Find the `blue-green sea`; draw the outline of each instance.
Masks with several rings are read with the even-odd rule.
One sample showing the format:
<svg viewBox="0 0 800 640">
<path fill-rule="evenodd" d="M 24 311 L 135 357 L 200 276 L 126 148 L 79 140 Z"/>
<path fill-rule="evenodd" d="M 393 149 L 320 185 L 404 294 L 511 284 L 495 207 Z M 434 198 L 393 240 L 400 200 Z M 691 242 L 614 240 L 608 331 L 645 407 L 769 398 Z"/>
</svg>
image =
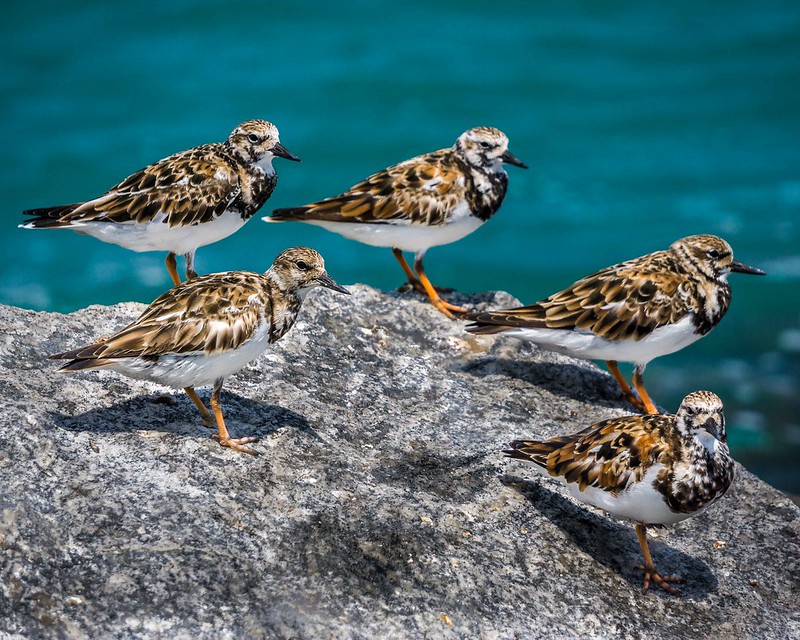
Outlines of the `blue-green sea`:
<svg viewBox="0 0 800 640">
<path fill-rule="evenodd" d="M 0 303 L 67 312 L 90 304 L 153 299 L 169 286 L 162 254 L 136 254 L 74 233 L 17 230 L 22 209 L 80 201 L 97 195 L 130 173 L 166 155 L 202 143 L 222 140 L 240 120 L 263 117 L 277 124 L 284 145 L 304 162 L 275 161 L 281 181 L 264 210 L 295 205 L 334 195 L 374 171 L 417 154 L 450 145 L 465 128 L 491 124 L 508 133 L 511 151 L 531 168 L 509 167 L 510 186 L 503 208 L 487 225 L 461 242 L 429 251 L 425 267 L 435 283 L 465 291 L 504 289 L 531 303 L 601 267 L 662 248 L 681 236 L 703 232 L 721 235 L 731 243 L 739 260 L 768 270 L 767 278 L 732 275 L 733 304 L 722 324 L 703 341 L 648 366 L 648 388 L 659 403 L 673 411 L 687 392 L 704 387 L 720 393 L 726 405 L 732 450 L 738 459 L 777 487 L 800 494 L 800 1 L 554 2 L 239 2 L 235 1 L 33 2 L 3 4 L 0 85 L 3 234 L 0 256 Z M 198 251 L 198 271 L 264 270 L 287 245 L 307 244 L 323 252 L 331 274 L 342 283 L 364 282 L 387 289 L 400 285 L 403 275 L 388 250 L 359 245 L 311 226 L 265 224 L 256 217 L 234 236 Z"/>
</svg>

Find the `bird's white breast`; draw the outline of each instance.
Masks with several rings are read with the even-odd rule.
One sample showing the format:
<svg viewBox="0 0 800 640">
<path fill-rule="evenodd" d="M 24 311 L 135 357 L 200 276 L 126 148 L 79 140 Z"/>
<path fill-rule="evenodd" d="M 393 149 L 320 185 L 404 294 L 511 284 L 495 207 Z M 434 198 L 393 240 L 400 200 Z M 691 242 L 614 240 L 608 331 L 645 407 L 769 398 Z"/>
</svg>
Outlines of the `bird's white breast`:
<svg viewBox="0 0 800 640">
<path fill-rule="evenodd" d="M 675 513 L 668 506 L 663 497 L 654 486 L 658 473 L 663 469 L 663 465 L 657 464 L 651 467 L 640 482 L 632 482 L 626 490 L 615 495 L 608 491 L 595 487 L 587 487 L 581 491 L 576 483 L 566 484 L 570 492 L 577 499 L 604 510 L 617 517 L 646 524 L 673 524 L 690 517 L 692 513 Z"/>
<path fill-rule="evenodd" d="M 142 358 L 124 358 L 116 360 L 105 367 L 133 378 L 149 380 L 175 388 L 207 386 L 213 384 L 216 379 L 226 377 L 240 370 L 263 353 L 269 343 L 269 322 L 264 319 L 251 337 L 237 349 L 218 352 L 208 355 L 201 352 L 190 354 L 172 354 L 160 356 L 156 362 Z"/>
<path fill-rule="evenodd" d="M 316 220 L 301 220 L 306 223 L 321 227 L 350 239 L 377 247 L 395 247 L 408 252 L 423 253 L 432 247 L 448 244 L 464 238 L 479 228 L 485 222 L 472 215 L 467 203 L 463 201 L 451 214 L 447 223 L 440 225 L 429 225 L 412 223 L 405 219 L 392 220 L 384 223 L 365 223 Z"/>
<path fill-rule="evenodd" d="M 227 210 L 215 219 L 194 225 L 169 227 L 165 221 L 165 216 L 159 212 L 151 222 L 142 224 L 134 222 L 121 223 L 109 222 L 86 222 L 75 226 L 74 230 L 79 233 L 91 236 L 102 241 L 118 245 L 137 252 L 152 251 L 169 251 L 179 254 L 191 253 L 200 247 L 216 242 L 232 234 L 242 227 L 246 222 L 238 212 Z"/>
<path fill-rule="evenodd" d="M 612 360 L 645 364 L 657 357 L 675 352 L 693 343 L 702 336 L 696 333 L 691 317 L 687 315 L 676 323 L 660 327 L 638 341 L 631 339 L 612 341 L 587 331 L 539 328 L 510 328 L 502 334 L 533 342 L 545 349 L 559 352 L 588 360 Z"/>
</svg>

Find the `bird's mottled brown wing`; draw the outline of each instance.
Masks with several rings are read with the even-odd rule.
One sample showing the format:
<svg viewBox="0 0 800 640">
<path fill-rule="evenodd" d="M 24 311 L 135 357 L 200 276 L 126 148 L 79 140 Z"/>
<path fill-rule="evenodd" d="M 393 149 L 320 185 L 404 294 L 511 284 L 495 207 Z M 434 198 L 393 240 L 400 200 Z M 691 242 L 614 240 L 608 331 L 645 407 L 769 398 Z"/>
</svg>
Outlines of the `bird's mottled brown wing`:
<svg viewBox="0 0 800 640">
<path fill-rule="evenodd" d="M 695 284 L 670 265 L 667 251 L 658 253 L 610 267 L 582 279 L 562 291 L 531 305 L 511 309 L 467 314 L 464 318 L 473 322 L 466 330 L 479 334 L 498 333 L 511 328 L 522 327 L 560 329 L 590 332 L 610 340 L 640 339 L 659 327 L 677 322 L 690 311 L 684 301 L 689 297 Z"/>
<path fill-rule="evenodd" d="M 512 458 L 530 461 L 544 468 L 550 476 L 561 477 L 568 483 L 576 483 L 581 491 L 590 485 L 616 494 L 625 489 L 631 481 L 641 480 L 653 464 L 659 462 L 665 463 L 670 450 L 669 435 L 673 416 L 665 415 L 624 416 L 604 421 L 574 435 L 554 438 L 544 441 L 513 441 L 505 454 Z"/>
<path fill-rule="evenodd" d="M 168 157 L 133 174 L 98 198 L 75 205 L 30 210 L 23 213 L 37 217 L 30 224 L 43 227 L 72 226 L 87 222 L 144 223 L 162 219 L 170 227 L 190 225 L 211 220 L 220 215 L 240 192 L 239 177 L 216 153 L 217 145 L 206 145 Z"/>
<path fill-rule="evenodd" d="M 449 215 L 465 197 L 465 185 L 463 174 L 458 170 L 450 148 L 417 157 L 386 169 L 371 176 L 340 195 L 300 207 L 275 210 L 271 217 L 276 220 L 311 220 L 370 223 L 391 222 L 411 222 L 433 225 L 446 224 Z"/>
<path fill-rule="evenodd" d="M 262 293 L 261 275 L 247 272 L 229 272 L 196 278 L 183 283 L 156 299 L 138 319 L 117 333 L 94 344 L 50 357 L 59 359 L 94 360 L 111 360 L 119 358 L 157 356 L 172 354 L 204 353 L 210 355 L 224 350 L 235 349 L 252 336 L 264 317 L 270 318 L 269 299 Z"/>
</svg>

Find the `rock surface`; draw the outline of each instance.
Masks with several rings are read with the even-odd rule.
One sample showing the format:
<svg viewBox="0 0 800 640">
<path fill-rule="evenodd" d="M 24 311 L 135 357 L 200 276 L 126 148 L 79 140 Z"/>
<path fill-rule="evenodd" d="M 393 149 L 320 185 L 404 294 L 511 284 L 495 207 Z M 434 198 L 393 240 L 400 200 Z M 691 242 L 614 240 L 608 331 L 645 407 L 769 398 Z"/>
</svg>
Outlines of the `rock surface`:
<svg viewBox="0 0 800 640">
<path fill-rule="evenodd" d="M 800 510 L 786 497 L 740 467 L 732 491 L 706 513 L 665 531 L 650 544 L 661 571 L 687 577 L 683 599 L 640 590 L 640 552 L 631 526 L 575 503 L 559 485 L 522 464 L 504 460 L 499 451 L 510 439 L 572 432 L 599 420 L 627 412 L 611 378 L 593 365 L 539 350 L 512 339 L 474 338 L 416 297 L 382 293 L 357 284 L 348 298 L 324 290 L 312 292 L 294 329 L 255 363 L 226 382 L 222 402 L 233 435 L 259 435 L 259 457 L 251 457 L 220 447 L 200 424 L 197 411 L 185 394 L 108 372 L 57 374 L 47 355 L 89 342 L 126 324 L 144 308 L 138 304 L 92 307 L 67 315 L 0 307 L 0 380 L 4 408 L 0 425 L 0 629 L 6 638 L 616 638 L 800 638 Z M 454 298 L 455 303 L 505 305 L 514 301 L 506 294 Z"/>
</svg>

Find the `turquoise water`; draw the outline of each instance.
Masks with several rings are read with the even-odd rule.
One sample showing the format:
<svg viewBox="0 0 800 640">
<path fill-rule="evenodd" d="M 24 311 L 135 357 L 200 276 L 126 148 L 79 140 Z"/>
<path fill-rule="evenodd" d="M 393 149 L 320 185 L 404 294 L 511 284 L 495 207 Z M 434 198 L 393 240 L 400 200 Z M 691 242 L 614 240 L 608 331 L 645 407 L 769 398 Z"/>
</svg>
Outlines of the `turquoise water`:
<svg viewBox="0 0 800 640">
<path fill-rule="evenodd" d="M 734 455 L 778 487 L 800 494 L 800 244 L 800 2 L 526 2 L 284 3 L 142 2 L 17 3 L 2 7 L 1 105 L 4 124 L 2 197 L 5 224 L 0 266 L 0 302 L 38 309 L 67 311 L 94 303 L 151 300 L 169 286 L 162 255 L 133 253 L 67 232 L 16 230 L 22 209 L 78 201 L 98 194 L 133 171 L 174 151 L 223 138 L 241 120 L 263 116 L 279 125 L 285 146 L 304 160 L 302 165 L 276 160 L 281 182 L 265 209 L 295 205 L 337 193 L 372 172 L 416 154 L 450 145 L 463 129 L 488 123 L 508 133 L 512 152 L 532 167 L 527 172 L 510 166 L 510 189 L 501 213 L 468 239 L 430 252 L 425 264 L 434 282 L 468 291 L 505 288 L 526 302 L 538 299 L 607 264 L 666 247 L 676 238 L 704 231 L 730 240 L 740 260 L 768 270 L 767 279 L 732 275 L 733 304 L 721 326 L 702 342 L 648 367 L 648 387 L 658 401 L 673 411 L 685 393 L 703 387 L 719 392 L 726 403 Z M 362 246 L 315 228 L 296 225 L 267 225 L 254 218 L 239 234 L 199 251 L 197 267 L 202 272 L 239 268 L 263 270 L 286 245 L 309 244 L 322 252 L 335 279 L 392 289 L 404 279 L 389 251 Z"/>
</svg>

